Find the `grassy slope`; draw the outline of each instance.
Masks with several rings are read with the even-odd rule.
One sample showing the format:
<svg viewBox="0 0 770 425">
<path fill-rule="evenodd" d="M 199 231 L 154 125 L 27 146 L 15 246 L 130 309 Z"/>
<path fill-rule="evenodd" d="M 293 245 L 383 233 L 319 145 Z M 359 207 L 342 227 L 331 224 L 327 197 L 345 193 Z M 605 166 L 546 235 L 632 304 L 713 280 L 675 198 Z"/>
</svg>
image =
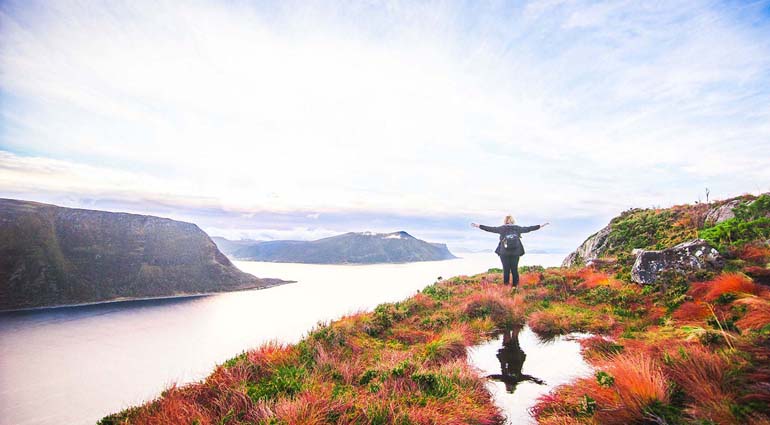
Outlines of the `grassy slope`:
<svg viewBox="0 0 770 425">
<path fill-rule="evenodd" d="M 524 273 L 519 294 L 499 284 L 499 274 L 487 274 L 449 279 L 426 288 L 423 292 L 400 303 L 380 305 L 374 312 L 357 314 L 317 328 L 297 345 L 268 344 L 226 362 L 202 382 L 168 390 L 157 400 L 103 419 L 101 424 L 128 423 L 286 423 L 382 423 L 501 423 L 501 419 L 482 384 L 465 360 L 465 348 L 487 338 L 494 329 L 526 320 L 534 330 L 544 336 L 583 330 L 603 335 L 584 341 L 584 354 L 602 373 L 559 388 L 539 402 L 534 411 L 542 423 L 630 423 L 661 418 L 670 423 L 766 423 L 768 410 L 770 367 L 770 292 L 739 273 L 716 276 L 712 282 L 673 285 L 663 292 L 620 282 L 608 274 L 591 269 L 572 270 L 552 269 Z"/>
<path fill-rule="evenodd" d="M 400 303 L 380 305 L 374 312 L 356 314 L 317 328 L 296 345 L 268 344 L 226 362 L 202 382 L 170 389 L 154 401 L 102 419 L 102 424 L 131 423 L 225 423 L 304 424 L 358 423 L 379 424 L 394 423 L 483 424 L 503 421 L 482 384 L 465 360 L 465 348 L 489 337 L 495 330 L 525 321 L 543 337 L 582 330 L 598 335 L 582 342 L 586 358 L 598 369 L 596 375 L 577 380 L 542 398 L 532 411 L 540 423 L 692 423 L 705 424 L 770 423 L 770 291 L 746 275 L 769 269 L 770 249 L 764 243 L 764 222 L 754 215 L 727 222 L 726 230 L 743 232 L 751 237 L 726 239 L 719 245 L 731 259 L 731 270 L 722 274 L 697 276 L 700 282 L 671 274 L 657 286 L 640 287 L 626 282 L 617 270 L 530 268 L 522 276 L 522 287 L 518 293 L 500 285 L 499 273 L 447 279 Z M 685 223 L 700 220 L 699 206 L 682 206 L 667 212 L 665 223 L 680 223 L 677 228 L 643 219 L 627 229 L 627 237 L 651 226 L 649 243 L 669 245 L 707 230 Z M 636 212 L 621 217 L 619 221 L 642 217 Z M 619 256 L 636 240 L 615 251 Z"/>
</svg>

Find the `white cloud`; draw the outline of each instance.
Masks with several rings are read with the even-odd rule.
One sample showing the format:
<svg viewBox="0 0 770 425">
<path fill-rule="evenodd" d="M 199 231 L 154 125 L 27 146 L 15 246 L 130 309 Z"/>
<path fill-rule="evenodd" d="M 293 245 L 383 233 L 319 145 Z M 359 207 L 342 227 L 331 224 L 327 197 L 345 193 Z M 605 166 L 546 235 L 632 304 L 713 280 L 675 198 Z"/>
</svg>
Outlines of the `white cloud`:
<svg viewBox="0 0 770 425">
<path fill-rule="evenodd" d="M 267 6 L 213 2 L 178 3 L 141 1 L 84 6 L 80 3 L 8 3 L 0 8 L 0 88 L 3 94 L 0 145 L 0 191 L 4 193 L 76 193 L 124 199 L 160 199 L 187 205 L 216 206 L 235 211 L 288 210 L 318 211 L 347 210 L 497 216 L 512 211 L 518 215 L 558 218 L 612 215 L 623 208 L 692 201 L 705 186 L 723 196 L 770 187 L 770 33 L 768 18 L 761 18 L 761 3 L 738 10 L 719 3 L 682 3 L 542 1 L 525 4 L 465 5 L 449 2 L 418 5 L 393 2 L 318 4 L 285 1 Z"/>
</svg>

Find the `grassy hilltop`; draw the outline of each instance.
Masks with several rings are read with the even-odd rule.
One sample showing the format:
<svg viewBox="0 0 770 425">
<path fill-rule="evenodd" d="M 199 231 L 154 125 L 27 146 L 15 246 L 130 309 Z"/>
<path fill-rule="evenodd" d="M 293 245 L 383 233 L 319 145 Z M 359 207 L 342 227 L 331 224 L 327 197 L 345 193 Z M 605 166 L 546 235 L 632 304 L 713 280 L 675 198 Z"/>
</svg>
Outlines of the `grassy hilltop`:
<svg viewBox="0 0 770 425">
<path fill-rule="evenodd" d="M 755 261 L 744 261 L 741 251 L 758 246 L 766 246 L 770 238 L 770 193 L 758 196 L 746 195 L 709 203 L 686 204 L 663 209 L 631 209 L 612 219 L 608 226 L 590 237 L 584 244 L 594 242 L 590 255 L 605 269 L 611 269 L 619 273 L 620 278 L 628 278 L 634 258 L 633 249 L 660 250 L 697 238 L 702 238 L 718 249 L 728 259 L 727 270 L 744 270 L 758 278 L 770 277 L 759 268 L 743 268 L 756 266 Z M 586 263 L 585 253 L 579 249 L 569 265 L 582 266 Z"/>
<path fill-rule="evenodd" d="M 503 421 L 481 379 L 466 362 L 466 348 L 491 337 L 498 330 L 525 323 L 544 338 L 580 330 L 596 335 L 581 341 L 584 356 L 596 368 L 596 373 L 560 387 L 540 399 L 532 412 L 540 424 L 627 423 L 709 424 L 770 423 L 770 289 L 751 277 L 766 273 L 770 259 L 764 198 L 746 198 L 744 203 L 750 214 L 735 213 L 735 218 L 711 225 L 697 222 L 696 212 L 709 207 L 685 206 L 664 210 L 633 210 L 615 220 L 628 239 L 618 240 L 604 258 L 615 258 L 592 267 L 552 268 L 524 267 L 519 291 L 501 285 L 498 272 L 456 277 L 437 282 L 411 298 L 318 326 L 296 345 L 267 344 L 223 363 L 204 381 L 167 390 L 156 400 L 104 418 L 100 423 L 295 424 L 357 423 L 376 424 L 497 424 Z M 625 279 L 629 253 L 634 248 L 664 248 L 698 235 L 716 244 L 728 260 L 726 270 L 685 276 L 670 273 L 653 285 L 640 286 Z M 639 230 L 650 229 L 641 237 Z"/>
</svg>

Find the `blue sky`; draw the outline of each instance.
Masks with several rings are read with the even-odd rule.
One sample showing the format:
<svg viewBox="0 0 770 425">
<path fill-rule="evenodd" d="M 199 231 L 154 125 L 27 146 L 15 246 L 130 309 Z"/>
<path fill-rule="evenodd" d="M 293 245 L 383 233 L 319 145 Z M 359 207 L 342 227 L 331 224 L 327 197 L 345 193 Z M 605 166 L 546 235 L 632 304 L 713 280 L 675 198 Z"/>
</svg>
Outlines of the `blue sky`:
<svg viewBox="0 0 770 425">
<path fill-rule="evenodd" d="M 489 237 L 467 226 L 471 220 L 494 224 L 509 212 L 526 224 L 550 221 L 554 226 L 528 241 L 533 249 L 568 251 L 623 209 L 695 202 L 710 187 L 713 198 L 770 191 L 770 8 L 768 1 L 744 2 L 685 1 L 647 2 L 630 1 L 432 2 L 381 1 L 351 2 L 141 1 L 125 2 L 2 2 L 0 11 L 0 196 L 37 200 L 71 206 L 149 213 L 194 221 L 210 233 L 236 237 L 311 239 L 350 230 L 406 230 L 420 237 L 475 249 L 489 245 Z"/>
</svg>

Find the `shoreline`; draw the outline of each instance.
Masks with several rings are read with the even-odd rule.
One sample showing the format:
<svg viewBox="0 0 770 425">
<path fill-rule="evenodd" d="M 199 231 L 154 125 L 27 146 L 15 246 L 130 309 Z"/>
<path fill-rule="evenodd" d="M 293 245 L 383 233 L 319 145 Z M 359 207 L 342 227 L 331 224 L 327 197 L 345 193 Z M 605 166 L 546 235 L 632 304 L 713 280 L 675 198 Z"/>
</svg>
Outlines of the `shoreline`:
<svg viewBox="0 0 770 425">
<path fill-rule="evenodd" d="M 310 265 L 321 266 L 361 266 L 384 265 L 397 265 L 421 263 L 449 261 L 462 259 L 464 257 L 456 256 L 452 258 L 433 260 L 421 260 L 417 261 L 395 262 L 349 263 L 321 263 L 303 262 L 281 261 L 275 261 L 251 259 L 243 259 L 232 257 L 228 257 L 231 261 L 246 262 L 256 262 L 263 263 L 284 264 Z"/>
<path fill-rule="evenodd" d="M 24 312 L 31 312 L 64 308 L 82 307 L 129 302 L 140 301 L 166 300 L 177 299 L 192 298 L 237 292 L 256 290 L 262 290 L 297 282 L 298 281 L 267 278 L 261 280 L 265 281 L 276 282 L 263 286 L 258 286 L 227 291 L 222 291 L 182 294 L 152 297 L 123 297 L 107 300 L 82 303 L 64 304 L 58 305 L 34 307 L 15 309 L 0 310 L 0 316 L 5 313 Z"/>
</svg>

